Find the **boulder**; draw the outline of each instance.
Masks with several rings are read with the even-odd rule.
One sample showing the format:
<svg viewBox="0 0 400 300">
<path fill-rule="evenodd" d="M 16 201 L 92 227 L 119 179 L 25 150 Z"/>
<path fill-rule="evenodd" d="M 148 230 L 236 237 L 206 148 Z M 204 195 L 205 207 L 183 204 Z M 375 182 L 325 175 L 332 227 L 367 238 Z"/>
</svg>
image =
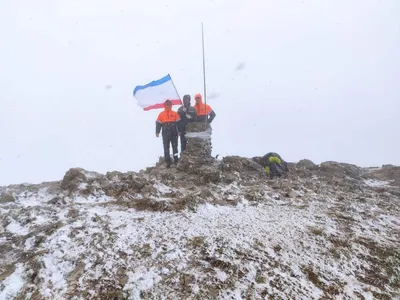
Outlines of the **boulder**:
<svg viewBox="0 0 400 300">
<path fill-rule="evenodd" d="M 131 178 L 129 182 L 129 188 L 130 188 L 136 192 L 139 192 L 148 182 L 144 179 L 137 176 L 131 176 Z"/>
<path fill-rule="evenodd" d="M 66 203 L 65 199 L 59 196 L 57 196 L 55 197 L 51 200 L 47 202 L 48 204 L 57 205 L 65 205 Z"/>
<path fill-rule="evenodd" d="M 390 185 L 400 187 L 400 167 L 392 165 L 384 165 L 380 168 L 368 169 L 369 168 L 364 169 L 364 171 L 363 178 L 367 179 L 371 179 L 383 181 L 387 181 Z"/>
<path fill-rule="evenodd" d="M 159 192 L 158 191 L 153 185 L 149 184 L 145 186 L 141 189 L 141 192 L 145 195 L 155 195 Z"/>
<path fill-rule="evenodd" d="M 221 171 L 226 172 L 237 172 L 258 177 L 266 177 L 266 173 L 262 166 L 255 161 L 251 159 L 243 157 L 237 156 L 227 156 L 222 159 Z"/>
<path fill-rule="evenodd" d="M 301 159 L 296 165 L 295 164 L 296 168 L 303 169 L 307 169 L 312 170 L 317 168 L 317 165 L 310 160 L 306 159 Z"/>
<path fill-rule="evenodd" d="M 0 202 L 1 204 L 6 203 L 14 202 L 15 200 L 15 199 L 12 194 L 8 193 L 4 193 L 0 194 Z"/>
<path fill-rule="evenodd" d="M 338 175 L 347 175 L 354 178 L 357 177 L 361 176 L 362 172 L 361 168 L 355 165 L 345 163 L 341 163 L 331 161 L 320 163 L 319 170 L 323 172 L 330 173 Z"/>
<path fill-rule="evenodd" d="M 106 175 L 107 179 L 112 181 L 116 181 L 120 180 L 123 175 L 124 174 L 118 171 L 113 171 L 111 172 L 107 172 Z"/>
<path fill-rule="evenodd" d="M 82 183 L 87 182 L 87 178 L 85 174 L 84 175 L 84 170 L 80 168 L 73 168 L 66 172 L 66 173 L 61 183 L 61 188 L 65 190 L 73 191 L 77 190 L 78 186 Z"/>
<path fill-rule="evenodd" d="M 299 195 L 296 191 L 292 190 L 293 191 L 288 192 L 288 194 L 287 194 L 289 198 L 295 198 L 299 196 Z"/>
<path fill-rule="evenodd" d="M 212 183 L 218 183 L 221 179 L 221 172 L 218 167 L 217 169 L 215 166 L 201 166 L 198 170 L 199 178 L 199 182 L 203 184 Z"/>
</svg>

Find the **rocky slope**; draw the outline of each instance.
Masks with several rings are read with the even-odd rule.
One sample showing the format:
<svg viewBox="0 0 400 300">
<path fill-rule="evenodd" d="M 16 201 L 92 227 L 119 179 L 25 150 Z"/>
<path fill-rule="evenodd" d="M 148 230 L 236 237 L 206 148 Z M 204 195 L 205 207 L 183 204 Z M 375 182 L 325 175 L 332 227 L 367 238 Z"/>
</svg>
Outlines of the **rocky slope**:
<svg viewBox="0 0 400 300">
<path fill-rule="evenodd" d="M 176 169 L 166 169 L 161 161 L 155 166 L 137 173 L 110 172 L 104 175 L 79 169 L 69 169 L 62 181 L 31 185 L 17 185 L 0 188 L 0 299 L 394 299 L 399 298 L 400 280 L 400 168 L 392 166 L 363 169 L 353 165 L 327 162 L 317 166 L 307 159 L 291 165 L 289 177 L 269 181 L 257 158 L 250 159 L 234 156 L 224 157 L 221 161 L 211 157 L 211 127 L 203 123 L 192 123 L 187 128 L 188 145 Z"/>
<path fill-rule="evenodd" d="M 291 172 L 288 177 L 271 181 L 267 179 L 262 168 L 251 159 L 232 156 L 221 160 L 209 159 L 207 163 L 195 169 L 181 163 L 178 168 L 166 169 L 161 163 L 137 173 L 110 172 L 104 175 L 79 169 L 69 169 L 62 181 L 31 185 L 14 185 L 0 188 L 0 299 L 397 299 L 400 293 L 400 168 L 392 166 L 364 169 L 352 165 L 329 162 L 317 166 L 306 160 L 290 165 Z"/>
</svg>

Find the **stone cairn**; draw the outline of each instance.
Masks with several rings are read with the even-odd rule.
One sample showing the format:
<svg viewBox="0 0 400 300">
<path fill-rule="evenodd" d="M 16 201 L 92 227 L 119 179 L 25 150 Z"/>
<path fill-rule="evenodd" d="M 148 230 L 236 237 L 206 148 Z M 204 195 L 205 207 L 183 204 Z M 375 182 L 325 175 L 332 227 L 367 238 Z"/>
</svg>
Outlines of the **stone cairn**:
<svg viewBox="0 0 400 300">
<path fill-rule="evenodd" d="M 211 136 L 212 130 L 210 124 L 203 122 L 191 122 L 186 127 L 186 132 L 187 146 L 185 150 L 182 154 L 179 162 L 177 168 L 182 171 L 189 172 L 198 170 L 201 166 L 211 165 L 215 160 L 211 155 L 212 149 Z"/>
</svg>

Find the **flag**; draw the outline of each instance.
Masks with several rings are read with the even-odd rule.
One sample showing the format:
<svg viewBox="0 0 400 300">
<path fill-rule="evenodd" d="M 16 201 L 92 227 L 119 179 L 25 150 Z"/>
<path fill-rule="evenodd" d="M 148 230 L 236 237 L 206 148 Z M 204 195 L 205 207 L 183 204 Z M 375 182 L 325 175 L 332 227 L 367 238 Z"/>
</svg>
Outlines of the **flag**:
<svg viewBox="0 0 400 300">
<path fill-rule="evenodd" d="M 173 83 L 170 74 L 158 80 L 153 81 L 145 85 L 134 87 L 133 95 L 137 100 L 138 105 L 144 109 L 145 111 L 149 110 L 154 109 L 164 108 L 164 104 L 166 100 L 170 100 L 172 103 L 172 105 L 181 105 L 182 102 L 179 96 Z"/>
</svg>

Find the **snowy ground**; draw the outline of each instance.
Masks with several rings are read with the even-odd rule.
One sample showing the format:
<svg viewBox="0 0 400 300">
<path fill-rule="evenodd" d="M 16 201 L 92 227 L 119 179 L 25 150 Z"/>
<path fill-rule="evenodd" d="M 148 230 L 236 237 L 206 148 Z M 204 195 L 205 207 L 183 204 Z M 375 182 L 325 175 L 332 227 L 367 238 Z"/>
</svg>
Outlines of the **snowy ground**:
<svg viewBox="0 0 400 300">
<path fill-rule="evenodd" d="M 55 195 L 47 185 L 22 191 L 12 191 L 16 201 L 0 204 L 0 299 L 246 299 L 400 299 L 400 238 L 399 199 L 391 194 L 374 190 L 387 186 L 387 182 L 365 181 L 363 190 L 343 192 L 314 178 L 295 182 L 292 194 L 285 196 L 278 188 L 267 185 L 257 186 L 259 196 L 253 202 L 242 195 L 245 188 L 235 181 L 230 186 L 209 184 L 209 190 L 215 195 L 240 199 L 237 205 L 200 204 L 195 209 L 176 212 L 139 211 L 122 205 L 111 197 L 101 195 L 96 197 L 77 195 L 64 198 L 64 202 L 54 201 Z M 157 195 L 161 199 L 173 190 L 160 182 L 156 182 Z"/>
</svg>

